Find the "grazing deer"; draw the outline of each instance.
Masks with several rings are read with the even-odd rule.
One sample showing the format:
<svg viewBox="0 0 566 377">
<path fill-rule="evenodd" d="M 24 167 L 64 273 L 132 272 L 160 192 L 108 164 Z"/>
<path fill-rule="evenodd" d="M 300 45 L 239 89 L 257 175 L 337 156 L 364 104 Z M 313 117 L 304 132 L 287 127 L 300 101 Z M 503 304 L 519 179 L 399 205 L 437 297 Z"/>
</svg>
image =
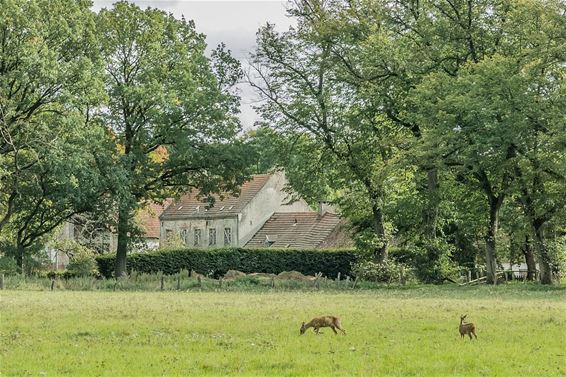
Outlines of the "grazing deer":
<svg viewBox="0 0 566 377">
<path fill-rule="evenodd" d="M 316 335 L 320 334 L 319 333 L 319 329 L 323 327 L 329 327 L 333 330 L 335 334 L 338 334 L 337 329 L 341 331 L 343 335 L 347 335 L 345 331 L 341 326 L 340 318 L 333 316 L 324 316 L 320 317 L 314 318 L 308 323 L 303 322 L 300 329 L 300 335 L 304 334 L 308 328 L 313 328 Z"/>
<path fill-rule="evenodd" d="M 472 323 L 464 323 L 464 321 L 467 316 L 467 314 L 465 315 L 461 315 L 459 330 L 462 339 L 467 334 L 470 338 L 471 340 L 472 338 L 472 333 L 477 340 L 477 336 L 475 332 L 476 328 L 474 324 Z"/>
</svg>

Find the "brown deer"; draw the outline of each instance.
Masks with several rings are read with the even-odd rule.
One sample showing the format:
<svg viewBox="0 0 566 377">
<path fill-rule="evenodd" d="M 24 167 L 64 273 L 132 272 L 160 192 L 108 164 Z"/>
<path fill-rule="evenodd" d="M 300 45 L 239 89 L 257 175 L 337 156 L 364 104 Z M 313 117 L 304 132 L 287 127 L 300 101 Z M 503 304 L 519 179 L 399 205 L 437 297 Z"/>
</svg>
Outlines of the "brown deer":
<svg viewBox="0 0 566 377">
<path fill-rule="evenodd" d="M 461 315 L 459 330 L 462 340 L 466 334 L 468 335 L 471 340 L 472 338 L 472 333 L 477 340 L 477 336 L 475 332 L 476 328 L 474 324 L 472 323 L 464 323 L 464 321 L 467 316 L 467 314 L 465 315 Z"/>
<path fill-rule="evenodd" d="M 324 316 L 320 317 L 314 318 L 307 323 L 303 322 L 300 329 L 300 335 L 304 334 L 308 328 L 313 328 L 316 335 L 320 334 L 319 333 L 319 329 L 323 327 L 330 327 L 335 334 L 339 334 L 336 330 L 337 329 L 341 331 L 343 335 L 347 335 L 345 331 L 341 326 L 341 322 L 339 317 L 331 316 Z"/>
</svg>

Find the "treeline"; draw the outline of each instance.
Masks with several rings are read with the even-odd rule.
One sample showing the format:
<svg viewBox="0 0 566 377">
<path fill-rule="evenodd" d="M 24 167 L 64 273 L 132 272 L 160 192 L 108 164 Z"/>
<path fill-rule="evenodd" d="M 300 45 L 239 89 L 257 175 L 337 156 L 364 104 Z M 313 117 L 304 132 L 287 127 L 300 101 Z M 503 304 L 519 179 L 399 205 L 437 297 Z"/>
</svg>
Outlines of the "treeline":
<svg viewBox="0 0 566 377">
<path fill-rule="evenodd" d="M 0 256 L 15 258 L 20 271 L 32 268 L 37 259 L 37 254 L 63 223 L 81 214 L 99 229 L 117 231 L 118 247 L 115 269 L 116 277 L 125 273 L 127 251 L 138 232 L 132 218 L 135 211 L 152 200 L 157 202 L 192 187 L 197 187 L 204 193 L 235 190 L 247 176 L 247 154 L 243 152 L 243 141 L 238 139 L 240 125 L 237 116 L 239 100 L 232 87 L 243 76 L 239 65 L 222 44 L 206 57 L 205 36 L 197 31 L 192 21 L 175 19 L 172 15 L 156 9 L 141 9 L 135 5 L 122 2 L 96 13 L 91 10 L 91 2 L 82 0 L 7 0 L 0 6 Z"/>
<path fill-rule="evenodd" d="M 538 262 L 542 282 L 549 285 L 566 260 L 566 105 L 564 87 L 566 26 L 563 3 L 555 0 L 453 0 L 411 1 L 393 0 L 319 1 L 296 1 L 289 11 L 298 23 L 286 32 L 277 32 L 273 24 L 259 29 L 249 80 L 264 100 L 259 108 L 265 124 L 251 133 L 255 147 L 262 152 L 255 165 L 259 170 L 275 165 L 284 167 L 294 189 L 313 204 L 322 199 L 336 202 L 355 227 L 359 247 L 373 251 L 374 261 L 397 260 L 429 271 L 438 281 L 456 266 L 486 265 L 488 282 L 495 282 L 498 262 L 526 262 L 532 280 Z"/>
<path fill-rule="evenodd" d="M 205 195 L 220 191 L 235 191 L 250 173 L 283 166 L 294 190 L 314 205 L 320 200 L 334 201 L 353 225 L 359 250 L 369 252 L 374 267 L 398 268 L 390 263 L 415 267 L 424 281 L 443 281 L 460 266 L 486 265 L 489 283 L 495 281 L 497 263 L 526 261 L 531 278 L 538 262 L 542 282 L 548 284 L 566 264 L 566 134 L 564 85 L 566 21 L 560 0 L 438 0 L 424 1 L 368 0 L 295 1 L 288 10 L 297 26 L 280 34 L 272 24 L 260 28 L 247 79 L 264 100 L 258 108 L 263 120 L 258 128 L 242 136 L 237 114 L 240 101 L 233 86 L 244 77 L 240 64 L 222 44 L 207 57 L 205 39 L 191 22 L 157 10 L 119 2 L 111 9 L 93 13 L 87 0 L 7 0 L 0 9 L 0 253 L 16 259 L 20 271 L 33 264 L 49 237 L 64 223 L 80 214 L 95 229 L 113 230 L 119 236 L 113 276 L 126 274 L 126 257 L 139 232 L 131 218 L 137 209 L 196 187 Z"/>
</svg>

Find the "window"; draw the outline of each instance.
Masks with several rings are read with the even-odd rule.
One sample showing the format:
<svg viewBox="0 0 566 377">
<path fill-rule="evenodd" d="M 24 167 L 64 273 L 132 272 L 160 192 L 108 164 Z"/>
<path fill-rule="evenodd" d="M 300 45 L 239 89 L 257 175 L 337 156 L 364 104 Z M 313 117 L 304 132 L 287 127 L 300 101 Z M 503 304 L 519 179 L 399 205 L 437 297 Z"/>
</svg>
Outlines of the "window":
<svg viewBox="0 0 566 377">
<path fill-rule="evenodd" d="M 194 246 L 200 246 L 201 244 L 201 240 L 202 234 L 201 229 L 195 228 L 194 231 Z"/>
<path fill-rule="evenodd" d="M 231 245 L 232 241 L 232 234 L 231 230 L 233 230 L 229 227 L 225 227 L 227 228 L 224 228 L 224 245 Z"/>
<path fill-rule="evenodd" d="M 171 229 L 166 229 L 165 231 L 165 235 L 166 241 L 171 241 L 173 237 L 173 230 Z"/>
<path fill-rule="evenodd" d="M 208 245 L 211 246 L 215 246 L 216 244 L 216 229 L 214 228 L 210 228 L 209 231 L 209 240 Z"/>
<path fill-rule="evenodd" d="M 181 240 L 184 244 L 188 244 L 187 243 L 188 232 L 187 229 L 183 229 L 180 231 L 180 235 L 179 235 Z"/>
</svg>

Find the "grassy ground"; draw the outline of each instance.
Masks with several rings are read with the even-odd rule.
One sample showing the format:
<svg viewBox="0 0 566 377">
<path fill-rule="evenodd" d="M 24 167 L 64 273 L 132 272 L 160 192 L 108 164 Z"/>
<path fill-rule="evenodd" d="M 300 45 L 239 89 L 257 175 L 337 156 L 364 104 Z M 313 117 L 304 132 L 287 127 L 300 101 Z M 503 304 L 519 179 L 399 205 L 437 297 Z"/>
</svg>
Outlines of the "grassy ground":
<svg viewBox="0 0 566 377">
<path fill-rule="evenodd" d="M 536 286 L 513 285 L 502 287 L 482 287 L 460 288 L 433 287 L 385 289 L 357 292 L 198 292 L 0 291 L 0 371 L 2 376 L 129 376 L 194 375 L 353 376 L 566 376 L 566 291 L 565 286 L 548 290 Z M 299 337 L 300 322 L 325 313 L 341 316 L 347 336 L 335 336 L 329 328 L 317 337 L 311 331 Z M 457 329 L 460 313 L 468 313 L 469 320 L 477 324 L 479 340 L 461 340 Z"/>
</svg>

